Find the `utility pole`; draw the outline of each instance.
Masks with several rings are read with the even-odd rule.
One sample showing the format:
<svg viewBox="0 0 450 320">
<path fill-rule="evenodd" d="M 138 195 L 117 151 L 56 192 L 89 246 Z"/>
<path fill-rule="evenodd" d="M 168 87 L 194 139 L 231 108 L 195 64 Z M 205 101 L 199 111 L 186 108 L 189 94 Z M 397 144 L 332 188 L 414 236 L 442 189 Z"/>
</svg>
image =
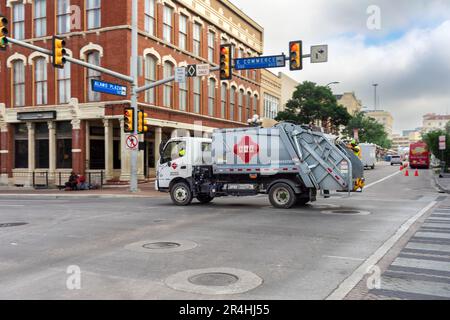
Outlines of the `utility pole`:
<svg viewBox="0 0 450 320">
<path fill-rule="evenodd" d="M 377 111 L 377 88 L 379 84 L 373 84 L 374 90 L 374 110 Z"/>
<path fill-rule="evenodd" d="M 131 22 L 132 26 L 131 47 L 130 76 L 133 80 L 131 87 L 131 107 L 134 111 L 133 113 L 134 121 L 133 121 L 135 125 L 133 134 L 136 136 L 138 135 L 138 130 L 137 126 L 138 120 L 137 90 L 138 84 L 138 29 L 137 25 L 138 21 L 138 9 L 137 0 L 132 0 L 132 17 Z M 134 193 L 138 192 L 138 178 L 137 174 L 138 168 L 138 157 L 139 149 L 132 149 L 130 157 L 130 192 Z"/>
</svg>

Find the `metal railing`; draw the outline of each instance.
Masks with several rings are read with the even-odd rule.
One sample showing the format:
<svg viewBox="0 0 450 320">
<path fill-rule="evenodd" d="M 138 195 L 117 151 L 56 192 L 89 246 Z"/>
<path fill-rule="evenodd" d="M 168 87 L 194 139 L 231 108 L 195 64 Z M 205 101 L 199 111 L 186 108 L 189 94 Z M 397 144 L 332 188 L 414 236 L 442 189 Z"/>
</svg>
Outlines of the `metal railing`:
<svg viewBox="0 0 450 320">
<path fill-rule="evenodd" d="M 57 172 L 53 174 L 49 173 L 49 171 L 28 171 L 26 170 L 22 171 L 14 170 L 11 175 L 15 180 L 14 184 L 18 186 L 27 186 L 32 187 L 36 189 L 47 189 L 51 187 L 55 187 L 63 189 L 68 181 L 71 174 L 67 172 Z M 105 182 L 105 178 L 104 171 L 95 171 L 93 172 L 87 172 L 84 176 L 89 186 L 96 189 L 103 188 Z"/>
</svg>

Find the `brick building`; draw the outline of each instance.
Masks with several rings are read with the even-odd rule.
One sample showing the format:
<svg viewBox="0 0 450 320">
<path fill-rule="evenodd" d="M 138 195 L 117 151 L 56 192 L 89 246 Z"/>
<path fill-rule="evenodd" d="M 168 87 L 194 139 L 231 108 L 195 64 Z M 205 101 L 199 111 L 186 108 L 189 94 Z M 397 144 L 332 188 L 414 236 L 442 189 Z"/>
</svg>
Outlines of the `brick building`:
<svg viewBox="0 0 450 320">
<path fill-rule="evenodd" d="M 124 145 L 123 108 L 129 106 L 129 99 L 92 92 L 89 84 L 94 78 L 126 85 L 123 81 L 67 63 L 64 69 L 55 71 L 48 56 L 10 44 L 5 52 L 0 51 L 0 171 L 2 183 L 29 184 L 31 172 L 47 172 L 51 181 L 61 172 L 66 173 L 72 170 L 82 174 L 103 171 L 107 180 L 128 181 L 130 176 L 129 155 Z M 236 57 L 259 56 L 262 52 L 264 29 L 227 0 L 139 0 L 139 24 L 140 86 L 173 75 L 175 67 L 201 63 L 218 64 L 220 43 L 233 43 Z M 69 55 L 125 74 L 130 74 L 131 30 L 131 0 L 0 0 L 0 10 L 9 20 L 10 36 L 50 50 L 52 34 L 65 37 Z M 171 83 L 139 95 L 139 107 L 149 113 L 150 132 L 140 137 L 145 143 L 145 151 L 139 152 L 139 178 L 152 175 L 158 158 L 157 150 L 160 142 L 176 135 L 193 135 L 201 121 L 201 134 L 208 135 L 215 128 L 242 126 L 257 110 L 259 106 L 261 73 L 253 70 L 236 72 L 232 81 L 220 81 L 217 73 L 201 78 L 190 78 L 186 84 Z"/>
</svg>

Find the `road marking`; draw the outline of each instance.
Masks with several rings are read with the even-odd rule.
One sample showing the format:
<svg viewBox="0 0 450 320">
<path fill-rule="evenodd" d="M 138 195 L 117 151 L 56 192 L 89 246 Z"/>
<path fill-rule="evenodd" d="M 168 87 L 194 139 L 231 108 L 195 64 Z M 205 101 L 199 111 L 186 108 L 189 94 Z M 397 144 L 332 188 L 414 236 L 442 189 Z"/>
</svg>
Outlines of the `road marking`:
<svg viewBox="0 0 450 320">
<path fill-rule="evenodd" d="M 395 173 L 384 178 L 370 184 L 364 187 L 364 189 L 367 189 L 372 187 L 393 177 L 402 173 L 402 172 L 399 171 Z"/>
<path fill-rule="evenodd" d="M 424 208 L 400 227 L 394 235 L 390 238 L 373 254 L 363 263 L 347 278 L 325 299 L 328 300 L 343 300 L 349 293 L 366 275 L 369 270 L 379 262 L 398 241 L 410 228 L 413 224 L 438 203 L 439 202 L 433 201 Z"/>
<path fill-rule="evenodd" d="M 0 207 L 23 207 L 26 205 L 6 205 L 0 204 Z"/>
<path fill-rule="evenodd" d="M 341 256 L 330 256 L 327 255 L 323 256 L 324 258 L 339 259 L 343 260 L 360 261 L 364 261 L 364 259 L 362 258 L 343 257 Z"/>
</svg>

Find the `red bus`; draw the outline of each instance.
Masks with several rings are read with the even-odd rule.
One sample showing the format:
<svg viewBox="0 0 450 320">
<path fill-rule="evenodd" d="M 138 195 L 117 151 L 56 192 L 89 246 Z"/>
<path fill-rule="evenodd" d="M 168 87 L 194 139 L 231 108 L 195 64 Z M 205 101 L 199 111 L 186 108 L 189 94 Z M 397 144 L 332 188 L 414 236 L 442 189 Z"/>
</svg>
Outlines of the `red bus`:
<svg viewBox="0 0 450 320">
<path fill-rule="evenodd" d="M 430 153 L 427 144 L 424 142 L 418 142 L 410 145 L 410 151 L 409 160 L 410 166 L 412 169 L 423 168 L 429 169 L 430 167 L 430 158 L 431 154 Z"/>
</svg>

